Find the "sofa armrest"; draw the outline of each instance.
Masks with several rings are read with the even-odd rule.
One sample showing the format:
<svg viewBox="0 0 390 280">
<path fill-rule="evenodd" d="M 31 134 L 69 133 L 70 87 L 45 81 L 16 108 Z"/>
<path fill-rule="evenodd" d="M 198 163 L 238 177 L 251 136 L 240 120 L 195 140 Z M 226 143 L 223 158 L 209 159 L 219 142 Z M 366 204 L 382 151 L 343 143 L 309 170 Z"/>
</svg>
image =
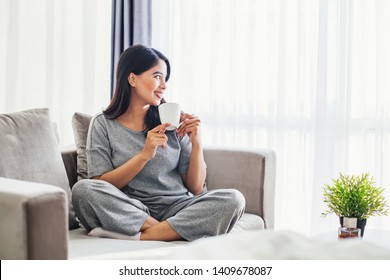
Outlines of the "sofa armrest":
<svg viewBox="0 0 390 280">
<path fill-rule="evenodd" d="M 50 185 L 17 180 L 0 177 L 0 259 L 67 259 L 68 255 L 68 216 L 67 197 L 65 192 L 61 188 Z"/>
<path fill-rule="evenodd" d="M 66 171 L 69 182 L 70 187 L 72 188 L 75 183 L 76 183 L 78 179 L 77 166 L 77 156 L 76 147 L 71 146 L 71 147 L 64 148 L 61 152 L 62 158 Z"/>
<path fill-rule="evenodd" d="M 204 155 L 207 166 L 207 174 L 206 183 L 209 190 L 223 188 L 233 188 L 239 190 L 244 196 L 246 200 L 246 212 L 256 214 L 262 217 L 268 230 L 274 228 L 275 200 L 276 155 L 274 151 L 267 149 L 240 150 L 236 149 L 225 149 L 206 147 L 204 150 Z"/>
</svg>

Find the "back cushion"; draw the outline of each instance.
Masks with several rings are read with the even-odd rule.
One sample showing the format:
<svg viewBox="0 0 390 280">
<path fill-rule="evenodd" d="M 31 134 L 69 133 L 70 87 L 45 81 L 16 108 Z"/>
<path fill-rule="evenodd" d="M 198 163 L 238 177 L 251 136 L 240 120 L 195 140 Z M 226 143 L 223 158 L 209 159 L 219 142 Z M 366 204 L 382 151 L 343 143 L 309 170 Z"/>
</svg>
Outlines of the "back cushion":
<svg viewBox="0 0 390 280">
<path fill-rule="evenodd" d="M 75 140 L 77 155 L 77 166 L 78 180 L 84 179 L 88 179 L 87 161 L 86 154 L 86 144 L 89 127 L 92 116 L 85 114 L 76 112 L 72 118 L 72 124 Z"/>
<path fill-rule="evenodd" d="M 58 144 L 49 115 L 49 109 L 34 109 L 8 114 L 0 114 L 0 176 L 3 177 L 35 182 L 48 184 L 60 187 L 67 193 L 69 209 L 69 228 L 71 229 L 79 227 L 77 222 L 71 201 L 71 192 L 68 180 Z"/>
</svg>

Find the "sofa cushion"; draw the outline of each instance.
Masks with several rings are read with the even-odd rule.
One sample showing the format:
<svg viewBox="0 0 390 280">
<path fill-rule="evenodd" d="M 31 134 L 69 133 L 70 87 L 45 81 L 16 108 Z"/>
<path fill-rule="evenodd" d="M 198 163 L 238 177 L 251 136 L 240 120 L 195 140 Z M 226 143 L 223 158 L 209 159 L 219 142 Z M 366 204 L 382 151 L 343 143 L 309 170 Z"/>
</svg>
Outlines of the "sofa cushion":
<svg viewBox="0 0 390 280">
<path fill-rule="evenodd" d="M 244 213 L 240 220 L 236 223 L 231 232 L 232 233 L 248 231 L 253 230 L 264 230 L 265 228 L 264 220 L 259 216 L 255 214 L 248 213 Z"/>
<path fill-rule="evenodd" d="M 101 235 L 88 235 L 88 232 L 84 228 L 81 228 L 70 231 L 69 239 L 69 258 L 72 259 L 133 259 L 148 259 L 163 258 L 165 254 L 170 252 L 170 249 L 183 246 L 191 243 L 187 241 L 173 241 L 169 242 L 159 241 L 136 242 L 127 240 L 132 238 L 119 233 L 112 233 L 108 237 L 106 232 L 101 232 Z M 244 213 L 241 219 L 236 224 L 230 234 L 237 234 L 248 231 L 264 230 L 264 221 L 257 215 L 246 213 Z"/>
<path fill-rule="evenodd" d="M 76 147 L 77 157 L 77 168 L 78 180 L 87 179 L 88 173 L 87 167 L 86 148 L 86 143 L 88 132 L 89 126 L 92 116 L 85 114 L 76 112 L 72 118 L 72 124 L 74 135 Z"/>
<path fill-rule="evenodd" d="M 147 258 L 152 259 L 159 255 L 163 256 L 171 247 L 182 246 L 188 243 L 187 241 L 172 241 L 168 242 L 164 241 L 134 241 L 123 239 L 102 238 L 89 236 L 87 231 L 83 228 L 80 228 L 69 231 L 69 259 L 74 260 L 96 260 L 119 259 L 126 259 L 130 257 L 134 254 L 141 259 Z"/>
<path fill-rule="evenodd" d="M 61 187 L 67 194 L 69 213 L 68 218 L 69 228 L 76 228 L 79 226 L 77 222 L 71 201 L 71 192 L 60 150 L 50 118 L 48 109 L 34 109 L 8 114 L 0 114 L 0 176 L 2 177 L 48 184 Z"/>
</svg>

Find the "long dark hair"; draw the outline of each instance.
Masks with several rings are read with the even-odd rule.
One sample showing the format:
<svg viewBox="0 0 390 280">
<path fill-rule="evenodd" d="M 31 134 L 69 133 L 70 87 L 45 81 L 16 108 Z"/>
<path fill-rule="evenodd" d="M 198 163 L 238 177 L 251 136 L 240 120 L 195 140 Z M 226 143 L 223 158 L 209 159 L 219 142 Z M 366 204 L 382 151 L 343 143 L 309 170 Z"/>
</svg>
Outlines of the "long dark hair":
<svg viewBox="0 0 390 280">
<path fill-rule="evenodd" d="M 166 81 L 168 81 L 170 74 L 170 64 L 168 59 L 160 52 L 155 49 L 140 45 L 134 45 L 126 49 L 121 55 L 117 67 L 115 87 L 114 94 L 108 107 L 103 112 L 106 117 L 110 119 L 115 119 L 125 113 L 131 101 L 131 87 L 128 82 L 128 76 L 132 73 L 139 75 L 158 64 L 159 59 L 163 60 L 167 66 L 167 70 Z M 147 112 L 144 120 L 145 126 L 145 133 L 159 124 L 160 124 L 160 120 L 156 106 L 151 106 Z M 164 98 L 160 103 L 165 103 Z"/>
</svg>

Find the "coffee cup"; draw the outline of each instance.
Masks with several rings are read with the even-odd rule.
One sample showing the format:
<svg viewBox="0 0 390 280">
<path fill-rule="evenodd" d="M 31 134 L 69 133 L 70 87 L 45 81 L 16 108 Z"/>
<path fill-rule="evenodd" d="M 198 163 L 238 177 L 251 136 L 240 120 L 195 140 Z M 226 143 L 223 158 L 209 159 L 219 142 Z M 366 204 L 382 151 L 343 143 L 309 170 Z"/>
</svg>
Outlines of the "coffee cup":
<svg viewBox="0 0 390 280">
<path fill-rule="evenodd" d="M 180 121 L 180 111 L 181 113 L 180 107 L 178 103 L 168 102 L 167 103 L 163 103 L 159 105 L 158 110 L 160 118 L 162 124 L 166 123 L 170 123 L 171 125 L 166 128 L 166 130 L 174 130 L 179 127 Z"/>
</svg>

